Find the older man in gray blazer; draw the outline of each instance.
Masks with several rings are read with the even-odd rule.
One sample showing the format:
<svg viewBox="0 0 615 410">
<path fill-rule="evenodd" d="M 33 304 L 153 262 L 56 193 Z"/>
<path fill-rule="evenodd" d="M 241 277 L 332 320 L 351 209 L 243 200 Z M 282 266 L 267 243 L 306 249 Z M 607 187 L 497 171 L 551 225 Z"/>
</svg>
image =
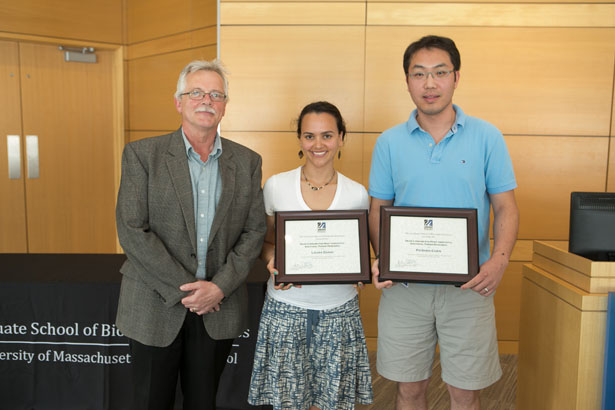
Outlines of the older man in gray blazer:
<svg viewBox="0 0 615 410">
<path fill-rule="evenodd" d="M 180 375 L 185 409 L 214 409 L 217 386 L 234 338 L 247 327 L 247 292 L 245 281 L 255 259 L 259 255 L 266 228 L 261 186 L 261 157 L 245 147 L 220 137 L 216 129 L 224 114 L 228 97 L 228 85 L 224 69 L 218 61 L 192 61 L 183 69 L 178 80 L 175 105 L 182 118 L 182 127 L 173 133 L 126 144 L 122 159 L 122 174 L 116 212 L 119 240 L 128 257 L 121 269 L 123 276 L 116 325 L 130 339 L 135 377 L 135 403 L 132 409 L 172 409 L 177 381 Z"/>
</svg>

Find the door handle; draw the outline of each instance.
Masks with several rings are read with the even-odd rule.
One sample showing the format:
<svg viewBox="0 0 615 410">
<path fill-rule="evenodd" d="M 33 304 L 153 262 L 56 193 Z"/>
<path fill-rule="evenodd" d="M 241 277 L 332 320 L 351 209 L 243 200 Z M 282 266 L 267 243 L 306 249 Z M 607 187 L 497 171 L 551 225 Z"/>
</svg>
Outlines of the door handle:
<svg viewBox="0 0 615 410">
<path fill-rule="evenodd" d="M 34 135 L 26 135 L 26 152 L 28 176 L 29 179 L 34 179 L 39 178 L 39 161 L 38 140 L 38 136 Z"/>
<path fill-rule="evenodd" d="M 7 144 L 8 166 L 8 173 L 9 179 L 21 179 L 21 164 L 20 141 L 20 135 L 7 135 Z"/>
</svg>

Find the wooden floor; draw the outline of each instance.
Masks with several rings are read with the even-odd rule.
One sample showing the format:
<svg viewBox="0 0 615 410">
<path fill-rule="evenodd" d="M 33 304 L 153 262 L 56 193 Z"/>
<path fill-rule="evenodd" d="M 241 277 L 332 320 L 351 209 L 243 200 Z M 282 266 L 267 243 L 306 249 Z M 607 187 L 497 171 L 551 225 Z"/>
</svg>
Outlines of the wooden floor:
<svg viewBox="0 0 615 410">
<path fill-rule="evenodd" d="M 481 392 L 481 410 L 515 410 L 517 375 L 517 355 L 500 355 L 503 377 L 493 385 Z M 393 410 L 396 396 L 396 383 L 383 378 L 375 371 L 376 352 L 369 352 L 372 372 L 374 395 L 374 405 L 356 405 L 355 410 Z M 450 410 L 450 402 L 446 386 L 440 379 L 441 370 L 439 356 L 436 355 L 432 378 L 428 390 L 428 401 L 430 410 Z"/>
</svg>

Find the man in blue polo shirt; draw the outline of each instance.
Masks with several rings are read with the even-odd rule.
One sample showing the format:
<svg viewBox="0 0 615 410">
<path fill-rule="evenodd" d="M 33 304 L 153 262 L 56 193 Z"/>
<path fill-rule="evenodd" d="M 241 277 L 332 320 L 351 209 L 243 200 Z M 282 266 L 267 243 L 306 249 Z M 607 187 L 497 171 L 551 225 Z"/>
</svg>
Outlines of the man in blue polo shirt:
<svg viewBox="0 0 615 410">
<path fill-rule="evenodd" d="M 396 409 L 427 409 L 426 393 L 434 357 L 436 343 L 439 344 L 443 381 L 447 384 L 451 399 L 451 409 L 480 409 L 479 392 L 499 379 L 501 375 L 496 335 L 493 296 L 507 267 L 516 238 L 519 216 L 514 194 L 516 182 L 510 157 L 502 135 L 493 125 L 466 114 L 451 101 L 460 79 L 460 54 L 452 39 L 436 36 L 426 36 L 411 44 L 405 51 L 403 64 L 409 93 L 417 108 L 411 114 L 409 120 L 386 131 L 378 138 L 373 153 L 369 184 L 370 206 L 370 235 L 374 249 L 378 255 L 380 207 L 389 205 L 426 207 L 477 208 L 480 273 L 460 288 L 451 285 L 401 284 L 394 286 L 391 281 L 379 282 L 378 259 L 372 267 L 374 286 L 383 289 L 379 309 L 377 370 L 382 376 L 398 382 Z M 489 241 L 490 205 L 494 213 L 494 248 L 491 254 Z"/>
</svg>

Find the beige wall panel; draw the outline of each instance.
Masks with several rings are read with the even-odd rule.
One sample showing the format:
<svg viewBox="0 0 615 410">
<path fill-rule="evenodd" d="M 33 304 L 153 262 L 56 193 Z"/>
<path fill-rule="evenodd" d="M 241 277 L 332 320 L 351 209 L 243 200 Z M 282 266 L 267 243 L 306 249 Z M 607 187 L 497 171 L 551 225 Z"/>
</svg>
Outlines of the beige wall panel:
<svg viewBox="0 0 615 410">
<path fill-rule="evenodd" d="M 142 131 L 176 129 L 180 124 L 180 117 L 175 108 L 173 98 L 176 88 L 177 80 L 180 72 L 187 63 L 195 59 L 213 59 L 216 55 L 216 46 L 204 47 L 167 54 L 134 60 L 129 62 L 129 122 L 128 129 Z"/>
<path fill-rule="evenodd" d="M 180 50 L 211 45 L 216 45 L 217 39 L 216 26 L 169 36 L 162 38 L 138 43 L 127 47 L 127 59 L 131 60 L 134 59 L 167 53 Z"/>
<path fill-rule="evenodd" d="M 365 285 L 359 294 L 360 309 L 363 322 L 365 336 L 371 338 L 377 338 L 378 334 L 378 311 L 380 296 L 382 291 L 375 288 L 373 285 L 369 284 L 370 285 Z"/>
<path fill-rule="evenodd" d="M 222 131 L 220 135 L 248 147 L 261 155 L 263 160 L 262 164 L 263 184 L 272 175 L 298 167 L 304 162 L 298 158 L 299 144 L 295 134 L 288 132 L 259 132 L 255 131 L 241 132 L 224 131 L 224 127 L 221 125 Z M 231 100 L 227 106 L 227 114 L 235 101 Z"/>
<path fill-rule="evenodd" d="M 62 54 L 52 45 L 21 43 L 20 47 L 23 129 L 24 135 L 38 135 L 38 145 L 40 177 L 26 179 L 27 214 L 29 251 L 33 253 L 113 253 L 116 249 L 115 214 L 115 186 L 114 103 L 114 87 L 113 74 L 115 59 L 113 51 L 98 51 L 98 64 L 76 64 L 64 62 Z"/>
<path fill-rule="evenodd" d="M 111 78 L 113 90 L 112 93 L 112 109 L 113 135 L 112 139 L 114 155 L 114 179 L 115 193 L 119 190 L 121 175 L 121 152 L 126 141 L 125 136 L 126 121 L 125 117 L 127 110 L 126 94 L 127 94 L 126 62 L 124 58 L 124 47 L 120 47 L 112 51 L 112 73 Z M 120 252 L 119 240 L 117 240 L 117 251 Z"/>
<path fill-rule="evenodd" d="M 408 44 L 427 34 L 439 34 L 454 38 L 460 50 L 462 59 L 460 83 L 454 99 L 465 112 L 492 122 L 506 134 L 539 135 L 608 135 L 611 121 L 611 102 L 615 41 L 615 29 L 501 28 L 368 27 L 366 38 L 366 131 L 381 131 L 406 120 L 414 106 L 407 91 L 402 66 L 403 53 Z M 578 76 L 579 61 L 583 62 L 584 75 Z M 387 98 L 369 98 L 374 95 L 385 96 Z"/>
<path fill-rule="evenodd" d="M 513 249 L 510 259 L 511 262 L 531 262 L 533 257 L 533 240 L 517 240 Z M 493 249 L 493 239 L 491 239 L 490 242 L 491 249 Z M 558 243 L 554 241 L 553 243 Z"/>
<path fill-rule="evenodd" d="M 545 0 L 541 0 L 540 3 L 577 3 L 581 4 L 586 3 L 612 3 L 612 0 Z M 408 0 L 367 0 L 368 3 L 402 3 L 408 2 Z M 510 3 L 510 0 L 473 0 L 472 3 Z M 468 0 L 447 0 L 446 3 L 468 3 Z M 515 0 L 515 3 L 536 3 L 535 0 Z M 434 0 L 418 0 L 413 3 L 432 3 Z M 228 1 L 243 1 L 241 0 L 225 0 Z M 259 1 L 257 0 L 251 0 L 254 1 Z M 303 0 L 296 0 L 301 1 Z"/>
<path fill-rule="evenodd" d="M 615 104 L 612 104 L 612 119 L 610 137 L 611 135 L 610 141 L 609 162 L 609 166 L 607 184 L 607 192 L 615 192 Z M 615 86 L 614 84 L 613 93 L 613 101 L 615 101 Z"/>
<path fill-rule="evenodd" d="M 127 40 L 129 44 L 160 38 L 210 26 L 215 26 L 217 22 L 217 5 L 215 0 L 126 0 Z"/>
<path fill-rule="evenodd" d="M 17 42 L 0 41 L 0 105 L 0 165 L 0 234 L 0 253 L 27 253 L 26 221 L 24 188 L 25 157 L 23 153 L 25 145 L 25 137 L 22 131 L 19 55 Z M 7 135 L 18 135 L 20 143 L 18 161 L 19 178 L 9 179 L 9 169 Z"/>
<path fill-rule="evenodd" d="M 132 44 L 138 42 L 159 38 L 186 31 L 190 28 L 190 0 L 125 0 L 126 4 L 125 8 L 126 16 L 127 44 Z"/>
<path fill-rule="evenodd" d="M 426 26 L 473 26 L 477 27 L 494 26 L 527 27 L 615 27 L 615 4 L 510 4 L 484 3 L 452 4 L 447 2 L 437 3 L 383 3 L 373 2 L 368 4 L 367 25 L 399 25 Z"/>
<path fill-rule="evenodd" d="M 521 215 L 519 239 L 567 240 L 568 236 L 570 195 L 571 191 L 603 191 L 605 187 L 608 137 L 546 137 L 515 136 L 505 138 L 514 164 L 518 186 L 516 196 Z"/>
<path fill-rule="evenodd" d="M 525 262 L 511 262 L 507 268 L 502 280 L 498 288 L 494 298 L 494 302 L 496 310 L 496 323 L 498 340 L 518 341 L 519 337 L 520 309 L 522 274 L 522 267 Z"/>
<path fill-rule="evenodd" d="M 611 136 L 610 139 L 609 164 L 608 179 L 607 192 L 615 192 L 615 137 Z"/>
<path fill-rule="evenodd" d="M 327 100 L 338 106 L 347 123 L 349 131 L 361 131 L 363 122 L 364 66 L 364 27 L 221 27 L 221 57 L 230 72 L 230 101 L 221 127 L 225 131 L 269 130 L 276 131 L 286 131 L 294 129 L 293 119 L 297 117 L 302 107 L 311 102 L 319 100 Z"/>
<path fill-rule="evenodd" d="M 123 112 L 124 124 L 125 128 L 128 128 L 130 123 L 129 120 L 129 108 L 128 110 L 130 100 L 129 77 L 129 66 L 128 61 L 124 60 L 123 63 L 123 82 L 124 86 L 123 90 L 124 96 L 124 108 Z"/>
<path fill-rule="evenodd" d="M 221 25 L 248 25 L 252 24 L 267 25 L 300 25 L 305 24 L 334 25 L 365 25 L 365 3 L 331 2 L 305 2 L 300 3 L 288 2 L 281 3 L 277 2 L 249 2 L 243 3 L 237 2 L 221 3 Z"/>
<path fill-rule="evenodd" d="M 268 2 L 279 3 L 289 3 L 293 2 L 298 3 L 338 3 L 342 2 L 351 3 L 361 3 L 365 4 L 365 1 L 349 0 L 272 0 Z M 221 3 L 249 2 L 250 3 L 257 2 L 261 3 L 264 0 L 222 0 Z M 406 1 L 408 0 L 403 0 Z"/>
<path fill-rule="evenodd" d="M 122 0 L 92 0 L 88 1 L 74 0 L 32 0 L 10 1 L 5 0 L 0 3 L 0 27 L 1 31 L 18 33 L 106 42 L 118 44 L 122 43 Z"/>
<path fill-rule="evenodd" d="M 296 133 L 286 132 L 258 132 L 254 131 L 240 132 L 226 131 L 222 130 L 222 136 L 246 146 L 260 154 L 263 159 L 263 183 L 272 175 L 293 169 L 303 164 L 305 160 L 298 159 L 298 152 L 300 148 Z M 350 178 L 361 183 L 362 169 L 362 134 L 349 133 L 342 151 L 342 159 L 335 159 L 335 166 L 338 171 Z"/>
<path fill-rule="evenodd" d="M 189 19 L 191 29 L 196 29 L 204 27 L 213 26 L 217 24 L 217 0 L 190 0 L 190 12 Z"/>
<path fill-rule="evenodd" d="M 369 175 L 371 166 L 371 162 L 373 150 L 377 139 L 380 134 L 376 133 L 365 133 L 363 139 L 363 148 L 364 152 L 363 155 L 364 159 L 363 174 L 363 179 L 367 188 L 369 188 Z"/>
<path fill-rule="evenodd" d="M 190 45 L 192 47 L 198 47 L 217 44 L 217 28 L 214 24 L 214 26 L 207 27 L 202 29 L 198 29 L 191 32 Z"/>
<path fill-rule="evenodd" d="M 367 190 L 368 186 L 368 181 L 363 179 L 363 166 L 365 162 L 363 155 L 363 134 L 350 132 L 345 139 L 344 144 L 341 150 L 341 159 L 336 160 L 336 168 L 344 175 L 362 184 Z"/>
<path fill-rule="evenodd" d="M 515 244 L 511 256 L 510 261 L 531 261 L 533 256 L 533 240 L 518 240 Z M 493 241 L 491 241 L 491 245 L 493 249 Z"/>
<path fill-rule="evenodd" d="M 147 131 L 131 131 L 127 132 L 127 142 L 132 142 L 146 138 L 161 135 L 167 134 L 175 131 L 175 129 L 171 130 L 167 130 Z"/>
</svg>

